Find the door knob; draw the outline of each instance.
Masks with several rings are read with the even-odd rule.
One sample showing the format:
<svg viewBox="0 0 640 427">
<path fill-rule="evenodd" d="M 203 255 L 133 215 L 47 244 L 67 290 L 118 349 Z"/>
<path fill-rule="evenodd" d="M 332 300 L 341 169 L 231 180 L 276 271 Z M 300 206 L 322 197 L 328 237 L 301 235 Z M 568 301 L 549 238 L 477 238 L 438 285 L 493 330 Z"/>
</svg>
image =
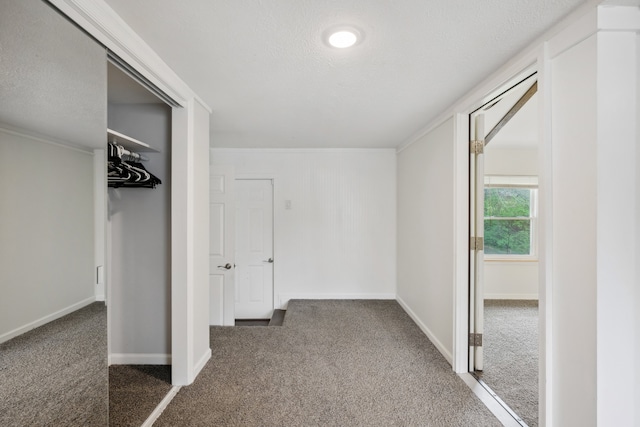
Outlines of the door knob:
<svg viewBox="0 0 640 427">
<path fill-rule="evenodd" d="M 218 268 L 222 268 L 228 270 L 232 268 L 231 264 L 229 263 L 228 263 L 223 266 L 218 266 Z"/>
<path fill-rule="evenodd" d="M 273 258 L 269 258 L 268 260 L 263 260 L 263 262 L 268 263 L 273 263 L 273 261 L 274 263 Z"/>
</svg>

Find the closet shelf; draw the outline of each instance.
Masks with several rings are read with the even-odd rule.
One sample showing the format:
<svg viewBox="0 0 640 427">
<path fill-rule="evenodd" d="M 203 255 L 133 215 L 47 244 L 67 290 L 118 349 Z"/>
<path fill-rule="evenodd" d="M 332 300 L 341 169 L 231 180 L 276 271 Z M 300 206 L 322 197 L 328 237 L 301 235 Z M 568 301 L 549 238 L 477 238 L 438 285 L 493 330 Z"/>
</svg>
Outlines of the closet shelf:
<svg viewBox="0 0 640 427">
<path fill-rule="evenodd" d="M 152 152 L 159 153 L 159 151 L 153 148 L 148 144 L 123 134 L 107 128 L 108 142 L 113 142 L 118 144 L 122 146 L 126 149 L 130 151 L 137 152 Z"/>
</svg>

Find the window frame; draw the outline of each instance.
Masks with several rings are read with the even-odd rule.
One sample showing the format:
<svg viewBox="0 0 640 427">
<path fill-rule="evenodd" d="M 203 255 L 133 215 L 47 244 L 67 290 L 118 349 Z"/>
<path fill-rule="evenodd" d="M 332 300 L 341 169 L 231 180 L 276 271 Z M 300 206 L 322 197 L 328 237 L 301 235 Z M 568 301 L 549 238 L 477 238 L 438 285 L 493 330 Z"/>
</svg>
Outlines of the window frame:
<svg viewBox="0 0 640 427">
<path fill-rule="evenodd" d="M 485 261 L 500 262 L 531 262 L 538 261 L 538 176 L 517 176 L 495 175 L 485 175 L 483 190 L 494 188 L 511 188 L 530 189 L 529 217 L 488 217 L 484 216 L 484 205 L 483 208 L 483 228 L 486 220 L 529 220 L 530 224 L 530 254 L 490 254 L 484 253 L 484 257 Z"/>
</svg>

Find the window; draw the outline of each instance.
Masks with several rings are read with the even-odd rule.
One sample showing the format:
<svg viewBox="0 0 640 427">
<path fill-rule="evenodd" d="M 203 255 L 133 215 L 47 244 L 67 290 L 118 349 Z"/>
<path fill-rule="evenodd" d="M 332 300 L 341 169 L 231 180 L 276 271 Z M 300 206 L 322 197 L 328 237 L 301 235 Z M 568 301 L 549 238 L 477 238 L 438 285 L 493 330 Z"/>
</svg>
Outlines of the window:
<svg viewBox="0 0 640 427">
<path fill-rule="evenodd" d="M 484 190 L 484 252 L 487 259 L 535 259 L 537 255 L 536 222 L 537 218 L 537 177 L 512 176 L 486 176 Z"/>
</svg>

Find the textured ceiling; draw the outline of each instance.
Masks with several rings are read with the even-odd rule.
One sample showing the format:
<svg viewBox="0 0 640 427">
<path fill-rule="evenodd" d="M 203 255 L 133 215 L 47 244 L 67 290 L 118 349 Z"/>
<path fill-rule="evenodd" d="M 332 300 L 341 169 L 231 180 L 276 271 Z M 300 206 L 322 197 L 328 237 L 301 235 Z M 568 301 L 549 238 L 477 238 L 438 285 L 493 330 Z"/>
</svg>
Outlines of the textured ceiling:
<svg viewBox="0 0 640 427">
<path fill-rule="evenodd" d="M 104 148 L 105 140 L 107 87 L 106 82 L 106 51 L 42 1 L 2 0 L 0 10 L 0 126 L 82 147 Z"/>
<path fill-rule="evenodd" d="M 443 1 L 421 0 L 214 0 L 105 0 L 213 109 L 211 127 L 212 147 L 397 147 L 552 25 L 584 1 L 580 0 L 447 0 Z M 321 39 L 326 28 L 341 24 L 351 24 L 363 30 L 365 37 L 362 43 L 350 49 L 340 50 L 327 47 Z"/>
</svg>

